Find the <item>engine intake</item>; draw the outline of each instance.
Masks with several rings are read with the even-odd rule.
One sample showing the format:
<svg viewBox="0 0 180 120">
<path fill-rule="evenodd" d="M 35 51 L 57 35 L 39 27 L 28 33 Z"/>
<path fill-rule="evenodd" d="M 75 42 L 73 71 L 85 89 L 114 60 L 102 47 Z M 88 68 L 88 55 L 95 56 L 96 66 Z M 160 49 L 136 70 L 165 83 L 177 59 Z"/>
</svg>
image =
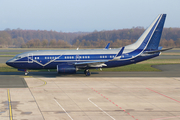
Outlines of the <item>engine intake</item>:
<svg viewBox="0 0 180 120">
<path fill-rule="evenodd" d="M 61 65 L 57 65 L 57 70 L 58 74 L 72 74 L 77 72 L 75 71 L 77 71 L 75 66 L 73 65 L 63 64 L 59 64 Z"/>
</svg>

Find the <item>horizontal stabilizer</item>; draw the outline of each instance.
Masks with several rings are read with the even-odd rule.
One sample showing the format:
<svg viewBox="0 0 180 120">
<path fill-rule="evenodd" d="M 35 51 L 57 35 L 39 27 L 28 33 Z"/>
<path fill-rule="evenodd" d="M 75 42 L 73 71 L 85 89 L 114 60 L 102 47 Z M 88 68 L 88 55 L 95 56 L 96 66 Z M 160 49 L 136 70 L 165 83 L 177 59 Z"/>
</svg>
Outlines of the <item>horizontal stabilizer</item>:
<svg viewBox="0 0 180 120">
<path fill-rule="evenodd" d="M 160 50 L 164 47 L 160 46 L 159 45 L 158 50 Z"/>
<path fill-rule="evenodd" d="M 108 43 L 105 48 L 105 49 L 109 49 L 110 43 Z"/>
<path fill-rule="evenodd" d="M 152 51 L 147 51 L 143 53 L 147 54 L 152 54 L 165 51 L 172 49 L 173 48 L 169 48 L 165 49 Z"/>
</svg>

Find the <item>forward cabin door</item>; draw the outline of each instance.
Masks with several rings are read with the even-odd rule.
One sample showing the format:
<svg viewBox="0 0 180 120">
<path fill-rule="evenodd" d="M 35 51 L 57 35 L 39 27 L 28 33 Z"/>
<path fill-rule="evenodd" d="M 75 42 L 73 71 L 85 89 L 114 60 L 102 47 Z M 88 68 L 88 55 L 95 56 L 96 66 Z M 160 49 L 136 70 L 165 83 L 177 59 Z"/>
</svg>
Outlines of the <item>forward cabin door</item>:
<svg viewBox="0 0 180 120">
<path fill-rule="evenodd" d="M 33 63 L 33 53 L 29 53 L 28 56 L 28 63 Z"/>
</svg>

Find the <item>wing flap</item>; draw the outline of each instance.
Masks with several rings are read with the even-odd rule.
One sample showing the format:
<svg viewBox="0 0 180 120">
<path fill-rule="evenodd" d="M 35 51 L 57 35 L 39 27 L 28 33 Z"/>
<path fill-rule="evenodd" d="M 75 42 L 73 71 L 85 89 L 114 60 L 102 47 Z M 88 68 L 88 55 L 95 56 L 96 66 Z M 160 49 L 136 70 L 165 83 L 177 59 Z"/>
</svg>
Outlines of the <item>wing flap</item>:
<svg viewBox="0 0 180 120">
<path fill-rule="evenodd" d="M 87 67 L 100 67 L 107 66 L 107 65 L 103 63 L 108 62 L 108 60 L 102 60 L 100 61 L 94 61 L 82 62 L 78 62 L 73 64 L 78 67 L 78 66 L 87 65 Z"/>
<path fill-rule="evenodd" d="M 82 66 L 91 67 L 100 67 L 107 66 L 105 63 L 105 62 L 118 60 L 122 57 L 121 56 L 123 53 L 125 47 L 122 47 L 119 52 L 118 52 L 114 58 L 115 59 L 109 60 L 104 60 L 94 61 L 80 62 L 74 63 L 74 65 L 78 67 Z"/>
</svg>

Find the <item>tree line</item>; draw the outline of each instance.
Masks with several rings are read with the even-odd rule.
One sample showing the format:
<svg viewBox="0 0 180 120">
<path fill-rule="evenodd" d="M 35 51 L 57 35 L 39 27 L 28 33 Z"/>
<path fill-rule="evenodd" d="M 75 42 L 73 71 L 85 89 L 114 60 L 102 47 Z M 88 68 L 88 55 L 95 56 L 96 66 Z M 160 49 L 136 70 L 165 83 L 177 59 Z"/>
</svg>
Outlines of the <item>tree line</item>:
<svg viewBox="0 0 180 120">
<path fill-rule="evenodd" d="M 62 48 L 70 48 L 74 47 L 93 48 L 101 48 L 105 47 L 107 43 L 111 43 L 111 47 L 113 48 L 120 47 L 130 44 L 134 43 L 140 36 L 144 31 L 145 29 L 142 27 L 135 27 L 137 28 L 128 29 L 124 29 L 108 31 L 95 31 L 90 33 L 86 32 L 82 32 L 70 33 L 51 31 L 31 30 L 23 30 L 19 29 L 15 30 L 11 30 L 7 29 L 3 31 L 0 31 L 0 47 L 13 47 L 32 48 L 42 47 L 45 48 L 49 47 Z M 161 39 L 160 45 L 167 48 L 168 47 L 180 47 L 180 28 L 164 28 Z"/>
<path fill-rule="evenodd" d="M 83 36 L 79 36 L 72 41 L 72 44 L 77 46 L 77 45 L 81 46 L 90 47 L 102 47 L 105 45 L 103 44 L 111 43 L 111 47 L 122 47 L 122 46 L 134 43 L 142 34 L 145 30 L 143 27 L 137 27 L 135 28 L 129 29 L 125 29 L 106 31 L 102 31 L 98 32 L 96 31 L 94 32 Z M 180 47 L 180 28 L 164 28 L 162 34 L 160 43 L 160 47 L 161 46 L 168 48 L 166 47 Z"/>
</svg>

